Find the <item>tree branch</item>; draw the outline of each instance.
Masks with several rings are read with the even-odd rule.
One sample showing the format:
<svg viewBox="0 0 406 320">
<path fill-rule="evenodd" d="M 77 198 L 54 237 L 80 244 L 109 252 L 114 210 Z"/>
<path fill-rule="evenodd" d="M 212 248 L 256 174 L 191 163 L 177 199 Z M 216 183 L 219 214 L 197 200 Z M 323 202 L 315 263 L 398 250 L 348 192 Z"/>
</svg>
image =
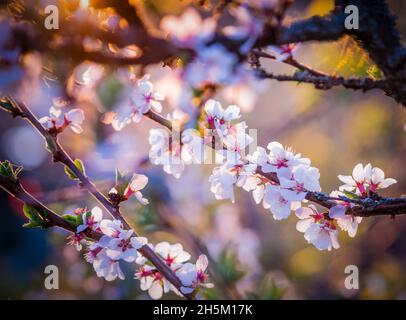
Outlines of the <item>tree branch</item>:
<svg viewBox="0 0 406 320">
<path fill-rule="evenodd" d="M 279 45 L 291 43 L 314 41 L 330 41 L 337 40 L 343 36 L 348 35 L 352 37 L 366 50 L 373 61 L 383 72 L 387 85 L 383 86 L 379 85 L 378 88 L 384 90 L 387 95 L 392 97 L 404 106 L 406 106 L 406 50 L 400 41 L 400 34 L 396 27 L 395 18 L 390 12 L 388 7 L 384 0 L 372 0 L 368 1 L 358 0 L 335 0 L 335 9 L 329 15 L 323 16 L 315 16 L 310 18 L 295 22 L 288 26 L 277 28 L 269 27 L 257 41 L 255 48 L 265 47 L 269 45 Z M 344 23 L 347 16 L 344 11 L 347 5 L 355 5 L 359 10 L 359 29 L 346 29 Z M 282 77 L 276 80 L 285 81 L 289 81 Z"/>
<path fill-rule="evenodd" d="M 300 83 L 307 83 L 314 84 L 316 89 L 324 90 L 328 90 L 335 86 L 342 86 L 345 88 L 355 90 L 361 90 L 364 92 L 374 89 L 383 89 L 383 90 L 387 88 L 387 81 L 383 80 L 374 80 L 370 78 L 348 78 L 333 76 L 316 76 L 311 74 L 307 71 L 301 72 L 297 72 L 292 75 L 278 75 L 271 73 L 269 73 L 262 69 L 257 69 L 257 73 L 260 78 L 268 79 L 272 79 L 283 82 L 290 81 L 294 81 Z"/>
<path fill-rule="evenodd" d="M 38 211 L 46 214 L 42 217 L 47 224 L 47 227 L 51 227 L 54 226 L 59 227 L 75 234 L 77 227 L 70 223 L 57 214 L 40 202 L 35 198 L 28 192 L 22 186 L 18 180 L 16 183 L 11 182 L 10 179 L 4 177 L 0 175 L 0 187 L 10 195 L 15 198 L 21 202 L 26 204 L 32 207 Z M 99 240 L 103 235 L 99 233 L 88 229 L 84 231 L 87 236 L 95 240 Z"/>
<path fill-rule="evenodd" d="M 33 127 L 44 137 L 53 156 L 54 162 L 60 162 L 67 166 L 75 175 L 79 180 L 82 187 L 86 188 L 89 193 L 103 206 L 112 217 L 121 221 L 126 229 L 133 229 L 126 220 L 121 213 L 119 206 L 111 203 L 102 193 L 98 191 L 96 187 L 82 171 L 78 169 L 72 159 L 61 146 L 58 141 L 57 136 L 52 135 L 46 130 L 27 106 L 23 103 L 12 100 L 14 102 L 14 106 L 19 109 L 12 115 L 16 116 L 20 116 L 28 120 Z M 182 283 L 176 275 L 166 264 L 147 244 L 138 250 L 138 251 L 152 263 L 166 279 L 170 282 L 181 292 Z M 192 295 L 188 294 L 182 294 L 188 299 L 193 299 Z M 134 236 L 138 236 L 136 232 L 134 232 Z"/>
<path fill-rule="evenodd" d="M 356 205 L 351 208 L 348 208 L 346 213 L 351 215 L 363 217 L 368 217 L 384 215 L 392 216 L 406 214 L 406 198 L 382 198 L 375 200 L 368 198 L 363 201 L 358 201 Z M 345 197 L 339 199 L 332 197 L 320 192 L 313 192 L 307 191 L 306 195 L 306 199 L 319 205 L 329 209 L 337 204 L 335 200 L 350 202 L 355 202 L 350 199 Z M 171 130 L 170 127 L 165 125 L 166 119 L 153 111 L 149 111 L 145 116 Z M 256 173 L 273 183 L 279 184 L 279 180 L 275 173 L 266 173 L 258 168 Z"/>
</svg>

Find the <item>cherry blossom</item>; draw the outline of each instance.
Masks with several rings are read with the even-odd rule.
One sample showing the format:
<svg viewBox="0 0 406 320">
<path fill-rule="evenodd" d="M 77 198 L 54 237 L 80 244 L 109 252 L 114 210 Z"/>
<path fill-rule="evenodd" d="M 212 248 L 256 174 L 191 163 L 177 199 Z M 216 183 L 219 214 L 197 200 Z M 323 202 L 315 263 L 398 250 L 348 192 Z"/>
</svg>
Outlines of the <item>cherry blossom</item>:
<svg viewBox="0 0 406 320">
<path fill-rule="evenodd" d="M 82 214 L 82 216 L 83 224 L 79 225 L 77 228 L 77 232 L 79 233 L 87 229 L 88 228 L 92 230 L 97 230 L 103 218 L 103 214 L 101 209 L 100 208 L 96 206 L 90 212 L 86 212 Z"/>
<path fill-rule="evenodd" d="M 334 223 L 332 220 L 326 219 L 324 214 L 318 212 L 314 205 L 309 205 L 309 207 L 302 207 L 296 210 L 296 215 L 301 220 L 296 223 L 296 229 L 300 232 L 304 233 L 304 236 L 307 241 L 315 246 L 319 250 L 326 250 L 331 251 L 334 247 L 334 249 L 338 249 L 340 247 L 338 241 L 338 232 Z"/>
<path fill-rule="evenodd" d="M 346 214 L 347 209 L 347 205 L 340 204 L 330 208 L 329 213 L 329 217 L 335 219 L 337 223 L 337 224 L 343 231 L 347 231 L 349 236 L 354 238 L 356 234 L 358 229 L 358 225 L 362 222 L 362 217 L 355 217 L 351 215 Z"/>
<path fill-rule="evenodd" d="M 205 104 L 206 120 L 208 128 L 218 130 L 222 134 L 226 133 L 226 132 L 231 126 L 231 122 L 240 118 L 240 110 L 237 106 L 233 105 L 228 106 L 226 109 L 223 108 L 220 102 L 213 99 L 209 99 Z"/>
<path fill-rule="evenodd" d="M 220 44 L 213 44 L 211 46 L 199 49 L 197 57 L 190 63 L 186 67 L 184 75 L 184 81 L 197 88 L 209 85 L 224 84 L 229 81 L 233 73 L 233 69 L 237 59 L 235 55 L 229 52 Z"/>
<path fill-rule="evenodd" d="M 184 264 L 176 273 L 183 285 L 181 288 L 181 292 L 185 294 L 189 294 L 196 290 L 196 289 L 200 287 L 207 288 L 212 288 L 214 284 L 206 283 L 208 276 L 205 272 L 208 266 L 208 260 L 206 255 L 200 255 L 195 264 L 189 263 Z"/>
<path fill-rule="evenodd" d="M 245 122 L 239 122 L 226 130 L 220 137 L 224 147 L 234 152 L 239 153 L 243 152 L 246 147 L 253 142 L 253 138 L 249 136 L 249 135 L 245 133 L 248 127 Z"/>
<path fill-rule="evenodd" d="M 148 292 L 152 299 L 160 299 L 164 293 L 172 291 L 179 295 L 178 290 L 160 274 L 158 270 L 149 264 L 148 260 L 141 256 L 139 256 L 135 262 L 141 266 L 135 274 L 135 278 L 141 281 L 141 289 Z M 190 259 L 190 254 L 183 250 L 182 244 L 171 244 L 167 242 L 160 242 L 155 246 L 151 246 L 157 255 L 162 258 L 166 265 L 176 272 L 182 268 L 185 262 Z"/>
<path fill-rule="evenodd" d="M 83 240 L 87 237 L 82 233 L 75 233 L 71 235 L 68 238 L 69 241 L 68 242 L 69 245 L 74 245 L 77 251 L 81 251 L 83 247 L 82 244 L 85 241 Z"/>
<path fill-rule="evenodd" d="M 107 256 L 113 260 L 123 260 L 127 262 L 134 262 L 138 255 L 136 250 L 140 248 L 144 245 L 147 244 L 147 240 L 145 238 L 135 237 L 131 237 L 133 233 L 133 230 L 123 230 L 117 237 L 111 238 L 106 236 L 100 241 L 106 245 L 106 252 Z"/>
<path fill-rule="evenodd" d="M 237 20 L 237 26 L 226 26 L 223 30 L 224 34 L 231 39 L 236 40 L 240 40 L 247 39 L 244 43 L 240 48 L 240 52 L 244 54 L 249 52 L 249 51 L 255 43 L 258 37 L 263 31 L 263 22 L 253 16 L 247 8 L 240 6 L 231 11 L 231 13 Z"/>
<path fill-rule="evenodd" d="M 389 178 L 385 179 L 385 175 L 383 171 L 379 168 L 375 167 L 374 168 L 368 163 L 365 167 L 359 162 L 354 168 L 351 176 L 338 175 L 338 178 L 345 184 L 339 187 L 339 191 L 354 191 L 358 194 L 363 196 L 367 196 L 368 187 L 371 192 L 375 192 L 379 189 L 384 189 L 397 182 L 395 179 Z"/>
<path fill-rule="evenodd" d="M 340 180 L 346 184 L 339 187 L 339 191 L 354 191 L 358 192 L 362 194 L 366 194 L 366 184 L 368 179 L 370 179 L 371 175 L 372 168 L 370 164 L 368 164 L 364 167 L 360 162 L 354 168 L 351 176 L 338 175 L 339 180 Z"/>
<path fill-rule="evenodd" d="M 263 200 L 265 194 L 265 190 L 267 185 L 259 176 L 255 175 L 249 175 L 245 180 L 245 184 L 241 187 L 245 190 L 249 192 L 252 191 L 252 193 L 255 203 L 258 204 Z"/>
<path fill-rule="evenodd" d="M 239 159 L 238 154 L 246 148 L 253 140 L 250 136 L 245 133 L 247 128 L 246 122 L 241 122 L 234 124 L 234 121 L 241 117 L 239 108 L 234 105 L 228 106 L 225 110 L 218 101 L 211 99 L 205 103 L 205 109 L 206 117 L 204 125 L 209 129 L 214 130 L 219 140 L 215 141 L 217 146 L 220 141 L 220 147 L 224 147 L 233 153 L 224 153 L 228 156 L 224 157 L 228 161 L 232 158 Z M 220 155 L 224 151 L 219 148 L 216 152 Z M 214 135 L 212 138 L 217 138 Z"/>
<path fill-rule="evenodd" d="M 123 226 L 120 220 L 113 220 L 105 219 L 100 222 L 100 228 L 103 233 L 104 234 L 108 236 L 113 238 L 117 238 L 123 230 Z"/>
<path fill-rule="evenodd" d="M 112 281 L 118 278 L 124 281 L 125 277 L 121 269 L 118 261 L 113 260 L 107 255 L 106 250 L 101 250 L 96 256 L 93 262 L 93 267 L 98 277 L 102 277 L 107 281 Z"/>
<path fill-rule="evenodd" d="M 160 93 L 154 91 L 154 85 L 149 81 L 150 75 L 146 75 L 140 79 L 131 79 L 132 85 L 127 88 L 115 112 L 106 114 L 104 120 L 105 124 L 111 124 L 115 130 L 119 131 L 132 122 L 139 123 L 143 115 L 151 110 L 160 113 L 162 110 L 162 106 L 160 101 L 164 101 L 164 96 Z"/>
<path fill-rule="evenodd" d="M 216 26 L 216 22 L 213 18 L 203 19 L 196 10 L 192 8 L 187 8 L 179 17 L 175 16 L 167 16 L 162 19 L 161 24 L 162 30 L 168 34 L 173 42 L 181 46 L 193 48 L 205 43 L 212 39 Z"/>
<path fill-rule="evenodd" d="M 297 44 L 291 43 L 293 44 L 287 44 L 280 46 L 271 46 L 269 47 L 271 50 L 276 56 L 276 60 L 280 62 L 282 62 L 293 57 L 293 53 L 298 49 L 299 45 Z"/>
<path fill-rule="evenodd" d="M 46 116 L 39 119 L 40 123 L 47 129 L 54 133 L 58 133 L 62 132 L 65 128 L 69 126 L 74 132 L 79 134 L 83 132 L 83 130 L 81 126 L 85 118 L 84 113 L 81 109 L 73 109 L 64 114 L 61 109 L 62 108 L 57 108 L 52 106 L 49 111 L 50 116 Z"/>
<path fill-rule="evenodd" d="M 373 167 L 369 181 L 367 181 L 370 187 L 370 191 L 374 192 L 379 189 L 384 189 L 398 182 L 395 179 L 391 178 L 386 178 L 385 180 L 385 176 L 384 171 L 377 167 Z"/>
<path fill-rule="evenodd" d="M 139 268 L 138 272 L 136 272 L 134 277 L 140 281 L 140 288 L 144 291 L 148 291 L 149 296 L 153 299 L 156 300 L 161 298 L 163 294 L 168 292 L 171 290 L 171 286 L 169 282 L 162 277 L 162 275 L 152 266 L 146 265 Z"/>
<path fill-rule="evenodd" d="M 297 207 L 297 202 L 293 202 L 285 198 L 281 192 L 280 188 L 268 184 L 264 192 L 263 201 L 263 205 L 265 209 L 269 209 L 273 214 L 274 220 L 280 220 L 287 219 L 291 212 L 293 205 L 293 209 Z"/>
<path fill-rule="evenodd" d="M 175 244 L 172 245 L 167 242 L 159 242 L 155 247 L 155 251 L 166 263 L 169 266 L 175 267 L 181 264 L 190 259 L 190 254 L 183 250 L 183 246 L 179 243 Z"/>
<path fill-rule="evenodd" d="M 319 169 L 305 165 L 299 165 L 294 168 L 290 179 L 286 178 L 286 175 L 282 177 L 282 174 L 278 176 L 280 181 L 281 188 L 281 192 L 284 197 L 292 201 L 302 201 L 305 197 L 308 191 L 317 192 L 321 191 L 319 180 L 320 176 Z"/>
<path fill-rule="evenodd" d="M 146 205 L 149 203 L 148 199 L 144 198 L 140 190 L 144 189 L 148 182 L 148 177 L 144 175 L 140 174 L 134 174 L 128 186 L 124 192 L 124 198 L 127 199 L 134 194 L 136 198 L 141 204 Z"/>
<path fill-rule="evenodd" d="M 310 165 L 310 160 L 306 158 L 302 158 L 300 154 L 294 154 L 291 148 L 286 148 L 282 146 L 279 142 L 273 141 L 268 144 L 267 148 L 269 151 L 269 157 L 267 160 L 263 155 L 263 150 L 256 150 L 261 152 L 261 157 L 257 159 L 261 160 L 261 161 L 262 170 L 266 173 L 271 172 L 282 173 L 285 175 L 295 166 L 302 164 L 305 165 Z M 266 160 L 266 162 L 262 162 L 262 161 Z"/>
<path fill-rule="evenodd" d="M 150 161 L 155 165 L 162 165 L 165 172 L 172 175 L 176 178 L 180 178 L 181 175 L 184 169 L 184 163 L 182 160 L 182 148 L 181 144 L 180 139 L 172 139 L 166 131 L 158 129 L 151 129 L 149 133 L 149 142 L 151 146 L 149 154 Z"/>
<path fill-rule="evenodd" d="M 222 92 L 226 100 L 231 103 L 238 105 L 243 112 L 248 112 L 252 111 L 257 102 L 259 98 L 259 93 L 265 92 L 268 87 L 267 82 L 258 82 L 253 73 L 249 70 L 243 67 L 239 67 L 235 73 L 229 84 L 224 88 Z"/>
<path fill-rule="evenodd" d="M 186 164 L 198 163 L 196 164 L 203 163 L 205 156 L 203 140 L 200 135 L 196 130 L 190 129 L 184 130 L 181 135 L 173 134 L 171 137 L 167 131 L 158 129 L 151 129 L 149 133 L 149 142 L 151 146 L 149 154 L 150 161 L 155 165 L 162 165 L 165 172 L 172 175 L 176 178 L 179 178 L 184 170 Z"/>
<path fill-rule="evenodd" d="M 234 184 L 236 183 L 237 179 L 236 175 L 229 171 L 225 166 L 220 166 L 222 167 L 217 167 L 213 169 L 213 174 L 209 177 L 209 181 L 211 185 L 210 189 L 218 200 L 229 199 L 234 203 L 235 202 L 234 189 Z"/>
</svg>

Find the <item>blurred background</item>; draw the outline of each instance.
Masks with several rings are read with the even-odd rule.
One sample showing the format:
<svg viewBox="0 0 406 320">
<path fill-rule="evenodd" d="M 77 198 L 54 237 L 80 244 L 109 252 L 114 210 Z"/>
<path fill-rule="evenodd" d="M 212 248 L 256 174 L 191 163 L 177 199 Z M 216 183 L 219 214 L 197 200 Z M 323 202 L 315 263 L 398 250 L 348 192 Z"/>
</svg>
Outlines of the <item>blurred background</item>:
<svg viewBox="0 0 406 320">
<path fill-rule="evenodd" d="M 152 204 L 141 208 L 135 200 L 125 203 L 123 210 L 128 220 L 153 243 L 160 241 L 181 242 L 195 257 L 207 249 L 212 260 L 211 275 L 216 287 L 207 294 L 209 298 L 239 297 L 261 299 L 406 299 L 406 217 L 384 217 L 364 219 L 356 237 L 352 239 L 340 233 L 341 249 L 330 252 L 320 252 L 305 241 L 302 234 L 296 231 L 294 214 L 286 221 L 276 222 L 269 212 L 256 204 L 250 194 L 237 190 L 236 203 L 215 200 L 209 188 L 208 178 L 213 166 L 189 166 L 179 180 L 165 174 L 161 168 L 148 164 L 138 165 L 148 154 L 148 130 L 157 126 L 147 118 L 118 132 L 100 121 L 102 114 L 114 106 L 121 88 L 116 69 L 100 70 L 99 66 L 83 64 L 75 69 L 71 77 L 82 77 L 85 70 L 90 70 L 93 83 L 77 93 L 78 100 L 86 115 L 84 133 L 79 136 L 67 129 L 61 136 L 62 143 L 73 157 L 83 159 L 89 175 L 105 193 L 113 186 L 115 168 L 145 173 L 150 179 L 145 195 Z M 320 92 L 310 85 L 266 80 L 252 85 L 256 97 L 242 106 L 244 119 L 250 128 L 258 129 L 258 145 L 266 146 L 269 141 L 279 141 L 312 160 L 312 164 L 320 169 L 322 190 L 327 193 L 339 188 L 338 174 L 350 174 L 354 165 L 360 162 L 382 168 L 388 176 L 399 181 L 382 194 L 399 197 L 406 191 L 406 118 L 404 109 L 379 91 L 363 93 L 337 88 Z M 58 229 L 43 230 L 22 228 L 23 216 L 20 204 L 0 191 L 0 299 L 149 299 L 146 293 L 140 291 L 138 281 L 132 279 L 133 266 L 123 264 L 127 279 L 109 283 L 96 277 L 91 267 L 74 247 L 66 245 L 66 233 Z M 22 181 L 26 188 L 57 212 L 68 213 L 79 207 L 93 207 L 96 203 L 67 178 L 61 166 L 52 162 L 41 138 L 26 122 L 18 119 L 11 121 L 8 114 L 0 113 L 0 159 L 6 159 L 23 166 Z M 295 53 L 297 60 L 329 73 L 338 75 L 380 77 L 380 73 L 354 41 L 346 37 L 337 42 L 304 44 Z M 44 70 L 40 79 L 26 88 L 25 99 L 37 116 L 45 116 L 54 99 L 61 94 L 61 87 L 66 79 L 67 62 L 56 59 L 42 60 Z M 287 21 L 329 12 L 334 4 L 330 0 L 297 1 L 288 12 Z M 161 15 L 180 13 L 188 1 L 156 1 L 146 1 L 150 9 Z M 169 69 L 153 65 L 147 69 L 158 91 L 171 92 L 166 86 Z M 360 271 L 360 290 L 346 290 L 344 286 L 344 270 L 347 265 L 357 265 Z M 44 268 L 50 264 L 59 266 L 60 290 L 44 289 Z M 406 35 L 406 1 L 389 1 L 392 11 L 397 14 L 400 32 Z M 275 73 L 287 73 L 295 70 L 277 63 L 264 62 L 264 66 Z M 216 97 L 225 103 L 232 103 L 235 95 L 223 91 Z M 164 104 L 164 114 L 171 112 L 173 105 L 168 98 Z M 11 10 L 9 1 L 2 1 L 2 9 Z M 39 6 L 48 1 L 38 1 Z"/>
</svg>

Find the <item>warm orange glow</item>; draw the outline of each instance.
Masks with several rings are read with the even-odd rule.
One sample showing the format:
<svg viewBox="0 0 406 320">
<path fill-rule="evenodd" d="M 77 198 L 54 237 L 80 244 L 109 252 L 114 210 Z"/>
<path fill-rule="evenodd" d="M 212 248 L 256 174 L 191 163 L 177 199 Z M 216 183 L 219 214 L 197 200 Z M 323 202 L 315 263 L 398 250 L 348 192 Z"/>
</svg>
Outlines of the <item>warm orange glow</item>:
<svg viewBox="0 0 406 320">
<path fill-rule="evenodd" d="M 90 0 L 80 0 L 80 6 L 81 8 L 85 8 L 89 7 L 89 4 Z"/>
</svg>

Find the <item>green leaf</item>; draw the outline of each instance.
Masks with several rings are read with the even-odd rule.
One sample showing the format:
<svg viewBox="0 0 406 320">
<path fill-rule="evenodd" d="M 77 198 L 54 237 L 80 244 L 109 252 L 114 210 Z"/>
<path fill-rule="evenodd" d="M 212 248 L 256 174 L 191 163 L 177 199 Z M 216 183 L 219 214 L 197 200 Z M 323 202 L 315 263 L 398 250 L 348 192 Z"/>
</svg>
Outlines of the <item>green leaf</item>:
<svg viewBox="0 0 406 320">
<path fill-rule="evenodd" d="M 115 189 L 116 189 L 119 196 L 123 196 L 125 191 L 130 183 L 133 175 L 126 172 L 122 172 L 118 169 L 116 169 L 116 182 Z"/>
<path fill-rule="evenodd" d="M 357 199 L 360 197 L 357 194 L 349 191 L 344 190 L 343 192 L 345 195 L 347 197 L 351 199 Z"/>
<path fill-rule="evenodd" d="M 34 208 L 26 204 L 24 204 L 23 209 L 24 215 L 30 220 L 22 226 L 32 228 L 37 227 L 41 227 L 45 228 L 47 226 L 46 223 L 39 212 Z"/>
<path fill-rule="evenodd" d="M 76 216 L 76 226 L 78 226 L 83 224 L 83 218 L 82 214 L 80 214 Z"/>
<path fill-rule="evenodd" d="M 100 99 L 105 107 L 108 109 L 106 110 L 111 110 L 112 108 L 119 99 L 122 91 L 124 87 L 121 81 L 117 77 L 113 76 L 109 76 L 104 79 L 98 87 L 97 90 L 97 94 Z"/>
<path fill-rule="evenodd" d="M 17 182 L 18 178 L 18 176 L 22 170 L 22 167 L 14 165 L 7 160 L 0 162 L 0 175 L 9 179 L 13 181 L 14 183 Z"/>
<path fill-rule="evenodd" d="M 74 162 L 74 164 L 79 170 L 84 175 L 86 175 L 86 173 L 83 162 L 80 159 L 76 159 Z M 66 174 L 67 174 L 70 179 L 74 180 L 78 180 L 78 178 L 76 175 L 69 167 L 65 166 L 64 170 Z"/>
<path fill-rule="evenodd" d="M 30 221 L 28 222 L 23 224 L 23 227 L 28 228 L 45 228 L 46 226 L 43 221 Z"/>
<path fill-rule="evenodd" d="M 47 148 L 49 152 L 53 154 L 57 152 L 58 146 L 57 148 L 57 144 L 54 138 L 50 135 L 46 135 L 45 137 L 46 143 L 46 148 Z"/>
<path fill-rule="evenodd" d="M 1 175 L 8 178 L 12 177 L 13 173 L 12 167 L 11 163 L 7 160 L 0 163 L 0 175 Z"/>
<path fill-rule="evenodd" d="M 7 98 L 2 96 L 1 98 L 0 96 L 0 108 L 7 112 L 8 112 L 12 113 L 16 111 L 14 106 L 11 100 L 7 99 Z"/>
<path fill-rule="evenodd" d="M 243 277 L 245 273 L 242 271 L 238 269 L 238 262 L 235 253 L 229 252 L 225 248 L 221 253 L 218 262 L 218 270 L 219 274 L 226 284 L 227 283 L 234 283 L 238 281 Z"/>
<path fill-rule="evenodd" d="M 281 300 L 285 292 L 285 289 L 277 286 L 274 279 L 272 277 L 271 282 L 271 284 L 265 287 L 264 290 L 264 291 L 261 296 L 262 296 L 263 299 L 268 300 Z"/>
<path fill-rule="evenodd" d="M 76 226 L 77 226 L 77 216 L 75 215 L 70 214 L 66 214 L 62 216 L 64 220 Z"/>
<path fill-rule="evenodd" d="M 34 208 L 26 204 L 24 204 L 23 207 L 23 211 L 25 216 L 29 219 L 35 221 L 42 220 L 42 218 L 38 211 Z"/>
</svg>

